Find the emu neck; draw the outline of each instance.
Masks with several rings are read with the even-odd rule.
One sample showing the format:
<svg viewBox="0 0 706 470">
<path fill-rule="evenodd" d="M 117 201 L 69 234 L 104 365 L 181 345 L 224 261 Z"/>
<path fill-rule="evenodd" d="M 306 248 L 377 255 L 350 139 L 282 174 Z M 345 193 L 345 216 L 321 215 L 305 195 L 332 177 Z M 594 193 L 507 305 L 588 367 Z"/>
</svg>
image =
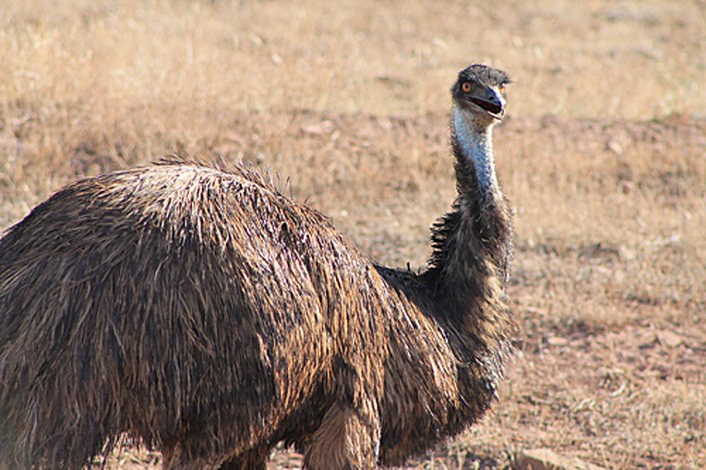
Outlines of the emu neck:
<svg viewBox="0 0 706 470">
<path fill-rule="evenodd" d="M 455 148 L 459 162 L 462 166 L 467 162 L 472 164 L 475 170 L 477 189 L 480 197 L 484 199 L 489 195 L 495 195 L 498 191 L 493 155 L 492 134 L 492 125 L 475 127 L 471 126 L 461 110 L 457 106 L 455 110 L 453 124 L 456 141 Z M 466 181 L 465 183 L 474 184 Z M 461 177 L 466 175 L 457 175 Z"/>
<path fill-rule="evenodd" d="M 456 171 L 458 196 L 453 206 L 453 210 L 438 221 L 432 229 L 433 252 L 430 262 L 430 278 L 435 290 L 447 298 L 458 299 L 458 309 L 475 302 L 476 296 L 487 297 L 497 286 L 504 292 L 512 249 L 512 221 L 505 199 L 499 188 L 495 172 L 492 143 L 492 122 L 470 121 L 462 110 L 455 109 L 452 122 L 452 144 L 456 159 Z"/>
</svg>

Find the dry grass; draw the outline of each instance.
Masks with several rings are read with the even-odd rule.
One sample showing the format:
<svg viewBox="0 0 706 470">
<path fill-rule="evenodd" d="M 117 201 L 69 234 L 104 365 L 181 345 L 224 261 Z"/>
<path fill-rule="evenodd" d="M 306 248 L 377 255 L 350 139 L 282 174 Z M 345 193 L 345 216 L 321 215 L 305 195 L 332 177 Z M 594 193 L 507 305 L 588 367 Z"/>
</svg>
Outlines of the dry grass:
<svg viewBox="0 0 706 470">
<path fill-rule="evenodd" d="M 77 177 L 146 162 L 175 151 L 243 159 L 277 169 L 295 196 L 328 213 L 337 226 L 382 263 L 419 266 L 425 262 L 427 226 L 448 207 L 454 190 L 447 140 L 448 90 L 456 72 L 470 61 L 486 62 L 508 70 L 516 81 L 510 91 L 510 118 L 496 133 L 499 175 L 517 210 L 518 248 L 511 295 L 525 334 L 496 411 L 462 438 L 415 464 L 414 468 L 501 468 L 517 449 L 544 446 L 611 468 L 701 468 L 706 466 L 706 254 L 706 55 L 704 1 L 626 1 L 440 2 L 207 1 L 4 0 L 0 6 L 0 228 L 15 222 L 58 187 Z M 128 449 L 110 462 L 118 469 L 155 465 L 159 456 Z M 298 466 L 298 457 L 278 452 L 271 468 Z"/>
</svg>

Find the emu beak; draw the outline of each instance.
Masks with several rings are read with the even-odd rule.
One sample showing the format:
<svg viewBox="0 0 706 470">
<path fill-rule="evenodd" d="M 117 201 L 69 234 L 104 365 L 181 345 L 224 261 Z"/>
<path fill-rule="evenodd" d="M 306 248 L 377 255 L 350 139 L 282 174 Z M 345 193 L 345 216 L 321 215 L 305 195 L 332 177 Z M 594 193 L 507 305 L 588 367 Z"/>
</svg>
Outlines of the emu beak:
<svg viewBox="0 0 706 470">
<path fill-rule="evenodd" d="M 502 119 L 505 113 L 505 107 L 506 101 L 500 92 L 494 88 L 488 87 L 484 90 L 483 96 L 472 96 L 468 98 L 469 101 L 486 111 L 491 116 L 496 119 Z"/>
</svg>

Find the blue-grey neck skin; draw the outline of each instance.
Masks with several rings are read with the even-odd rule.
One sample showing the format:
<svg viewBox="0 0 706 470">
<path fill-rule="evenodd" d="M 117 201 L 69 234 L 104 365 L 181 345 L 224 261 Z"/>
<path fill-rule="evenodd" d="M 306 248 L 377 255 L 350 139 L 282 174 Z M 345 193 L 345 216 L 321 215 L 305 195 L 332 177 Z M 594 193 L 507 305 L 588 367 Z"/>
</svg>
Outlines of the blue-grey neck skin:
<svg viewBox="0 0 706 470">
<path fill-rule="evenodd" d="M 456 138 L 465 157 L 474 165 L 478 181 L 478 186 L 481 194 L 486 195 L 498 193 L 498 185 L 495 172 L 492 142 L 492 124 L 487 126 L 483 131 L 472 129 L 465 111 L 456 106 L 454 113 L 454 129 Z"/>
</svg>

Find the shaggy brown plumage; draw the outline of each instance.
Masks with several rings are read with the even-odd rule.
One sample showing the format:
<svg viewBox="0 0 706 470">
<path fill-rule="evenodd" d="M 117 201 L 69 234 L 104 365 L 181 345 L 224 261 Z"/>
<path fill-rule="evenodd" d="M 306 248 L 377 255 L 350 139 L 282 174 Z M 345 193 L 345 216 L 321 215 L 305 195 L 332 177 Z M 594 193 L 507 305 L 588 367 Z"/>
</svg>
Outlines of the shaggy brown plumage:
<svg viewBox="0 0 706 470">
<path fill-rule="evenodd" d="M 111 448 L 123 432 L 163 452 L 165 469 L 237 468 L 264 469 L 271 448 L 283 440 L 303 452 L 307 469 L 369 469 L 379 465 L 395 465 L 473 424 L 494 401 L 515 328 L 507 308 L 504 289 L 511 253 L 511 221 L 507 205 L 492 177 L 487 176 L 491 126 L 504 112 L 504 73 L 479 65 L 463 70 L 452 92 L 455 105 L 452 139 L 460 194 L 452 210 L 433 228 L 433 252 L 428 270 L 418 274 L 376 266 L 333 229 L 324 216 L 283 196 L 268 180 L 242 165 L 227 171 L 178 160 L 86 179 L 63 188 L 8 231 L 0 242 L 0 468 L 80 468 Z"/>
</svg>

